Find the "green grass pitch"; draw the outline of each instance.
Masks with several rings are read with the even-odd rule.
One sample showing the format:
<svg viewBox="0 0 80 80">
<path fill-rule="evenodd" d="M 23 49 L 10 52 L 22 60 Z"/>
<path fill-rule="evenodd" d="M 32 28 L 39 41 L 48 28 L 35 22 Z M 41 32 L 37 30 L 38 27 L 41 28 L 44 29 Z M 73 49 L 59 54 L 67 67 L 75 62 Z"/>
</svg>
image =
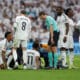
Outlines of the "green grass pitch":
<svg viewBox="0 0 80 80">
<path fill-rule="evenodd" d="M 62 70 L 42 70 L 44 69 L 40 70 L 0 70 L 0 80 L 80 80 L 80 60 L 80 56 L 75 56 L 75 60 L 74 61 L 76 66 L 79 67 L 78 69 L 74 69 L 68 70 L 70 69 Z"/>
</svg>

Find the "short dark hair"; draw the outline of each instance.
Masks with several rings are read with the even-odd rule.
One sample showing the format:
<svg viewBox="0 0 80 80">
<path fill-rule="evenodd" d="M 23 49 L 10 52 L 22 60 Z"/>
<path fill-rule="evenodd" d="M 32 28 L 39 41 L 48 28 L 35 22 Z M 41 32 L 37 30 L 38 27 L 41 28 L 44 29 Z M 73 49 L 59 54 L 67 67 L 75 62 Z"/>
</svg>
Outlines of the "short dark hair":
<svg viewBox="0 0 80 80">
<path fill-rule="evenodd" d="M 69 8 L 65 10 L 65 14 L 68 15 L 68 12 L 73 9 Z"/>
<path fill-rule="evenodd" d="M 33 48 L 38 49 L 39 49 L 39 43 L 35 42 L 33 44 Z"/>
<path fill-rule="evenodd" d="M 21 14 L 26 14 L 26 11 L 25 10 L 21 10 Z"/>
<path fill-rule="evenodd" d="M 6 32 L 5 34 L 5 38 L 7 38 L 8 35 L 12 33 L 10 32 Z"/>
<path fill-rule="evenodd" d="M 63 9 L 63 7 L 61 6 L 57 6 L 57 8 Z"/>
<path fill-rule="evenodd" d="M 41 11 L 40 13 L 39 11 L 39 16 L 44 15 L 45 15 L 47 14 L 43 11 Z"/>
</svg>

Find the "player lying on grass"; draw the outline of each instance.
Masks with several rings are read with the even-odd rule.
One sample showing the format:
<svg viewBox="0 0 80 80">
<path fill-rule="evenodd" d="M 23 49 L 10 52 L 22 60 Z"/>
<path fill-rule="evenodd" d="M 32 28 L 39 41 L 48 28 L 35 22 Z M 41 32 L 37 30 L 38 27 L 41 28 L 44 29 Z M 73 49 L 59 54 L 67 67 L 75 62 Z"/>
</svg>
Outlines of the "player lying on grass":
<svg viewBox="0 0 80 80">
<path fill-rule="evenodd" d="M 31 50 L 27 50 L 27 69 L 39 69 L 40 67 L 40 53 L 38 52 L 39 46 L 40 45 L 36 42 L 34 42 L 33 45 L 33 49 Z"/>
</svg>

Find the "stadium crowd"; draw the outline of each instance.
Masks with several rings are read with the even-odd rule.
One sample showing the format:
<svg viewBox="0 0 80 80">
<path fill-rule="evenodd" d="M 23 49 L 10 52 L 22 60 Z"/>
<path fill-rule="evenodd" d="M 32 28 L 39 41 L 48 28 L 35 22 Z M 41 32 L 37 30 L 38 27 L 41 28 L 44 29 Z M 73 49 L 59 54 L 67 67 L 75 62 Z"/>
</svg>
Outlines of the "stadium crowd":
<svg viewBox="0 0 80 80">
<path fill-rule="evenodd" d="M 47 46 L 49 45 L 47 45 L 49 38 L 49 32 L 46 27 L 45 22 L 40 19 L 39 17 L 39 13 L 42 11 L 43 11 L 48 14 L 48 15 L 52 17 L 57 21 L 57 7 L 60 6 L 63 8 L 64 8 L 64 14 L 66 11 L 66 9 L 70 8 L 72 9 L 74 14 L 73 15 L 72 20 L 76 23 L 74 24 L 78 23 L 78 24 L 76 25 L 80 25 L 79 21 L 80 19 L 80 0 L 0 0 L 0 41 L 4 39 L 5 37 L 5 33 L 8 32 L 12 32 L 14 35 L 14 24 L 16 16 L 18 16 L 19 15 L 21 10 L 25 10 L 26 11 L 26 15 L 30 18 L 32 27 L 31 30 L 31 35 L 28 37 L 30 38 L 28 47 L 26 48 L 31 49 L 32 49 L 32 46 L 34 42 L 39 42 L 40 46 L 39 53 L 40 51 L 41 61 L 41 65 L 42 67 L 45 63 L 45 67 L 48 67 L 49 65 L 47 50 Z M 23 54 L 19 55 L 18 53 L 19 57 L 18 56 L 20 64 L 22 62 L 20 62 L 22 58 L 20 56 Z M 20 48 L 17 50 L 19 54 L 20 52 L 21 54 L 21 48 Z M 75 30 L 77 30 L 76 28 Z M 60 62 L 59 63 L 60 65 Z"/>
</svg>

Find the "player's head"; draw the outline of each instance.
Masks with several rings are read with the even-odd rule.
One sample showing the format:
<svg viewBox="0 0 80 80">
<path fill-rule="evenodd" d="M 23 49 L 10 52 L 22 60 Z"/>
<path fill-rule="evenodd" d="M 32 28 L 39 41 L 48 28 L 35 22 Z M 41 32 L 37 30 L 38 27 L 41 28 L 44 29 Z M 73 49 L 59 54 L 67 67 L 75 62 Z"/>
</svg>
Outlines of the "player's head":
<svg viewBox="0 0 80 80">
<path fill-rule="evenodd" d="M 56 9 L 57 15 L 59 15 L 60 16 L 63 12 L 63 8 L 60 6 L 59 5 Z"/>
<path fill-rule="evenodd" d="M 39 48 L 39 43 L 35 42 L 33 44 L 33 49 L 38 50 Z"/>
<path fill-rule="evenodd" d="M 13 37 L 11 32 L 6 32 L 5 34 L 5 38 L 9 41 L 10 41 L 14 38 Z"/>
<path fill-rule="evenodd" d="M 74 13 L 72 9 L 70 8 L 68 8 L 65 12 L 67 16 L 72 17 L 73 17 Z"/>
<path fill-rule="evenodd" d="M 25 10 L 21 10 L 21 14 L 26 15 L 26 11 Z"/>
<path fill-rule="evenodd" d="M 39 14 L 40 19 L 45 20 L 46 18 L 46 13 L 43 11 L 42 10 Z"/>
</svg>

